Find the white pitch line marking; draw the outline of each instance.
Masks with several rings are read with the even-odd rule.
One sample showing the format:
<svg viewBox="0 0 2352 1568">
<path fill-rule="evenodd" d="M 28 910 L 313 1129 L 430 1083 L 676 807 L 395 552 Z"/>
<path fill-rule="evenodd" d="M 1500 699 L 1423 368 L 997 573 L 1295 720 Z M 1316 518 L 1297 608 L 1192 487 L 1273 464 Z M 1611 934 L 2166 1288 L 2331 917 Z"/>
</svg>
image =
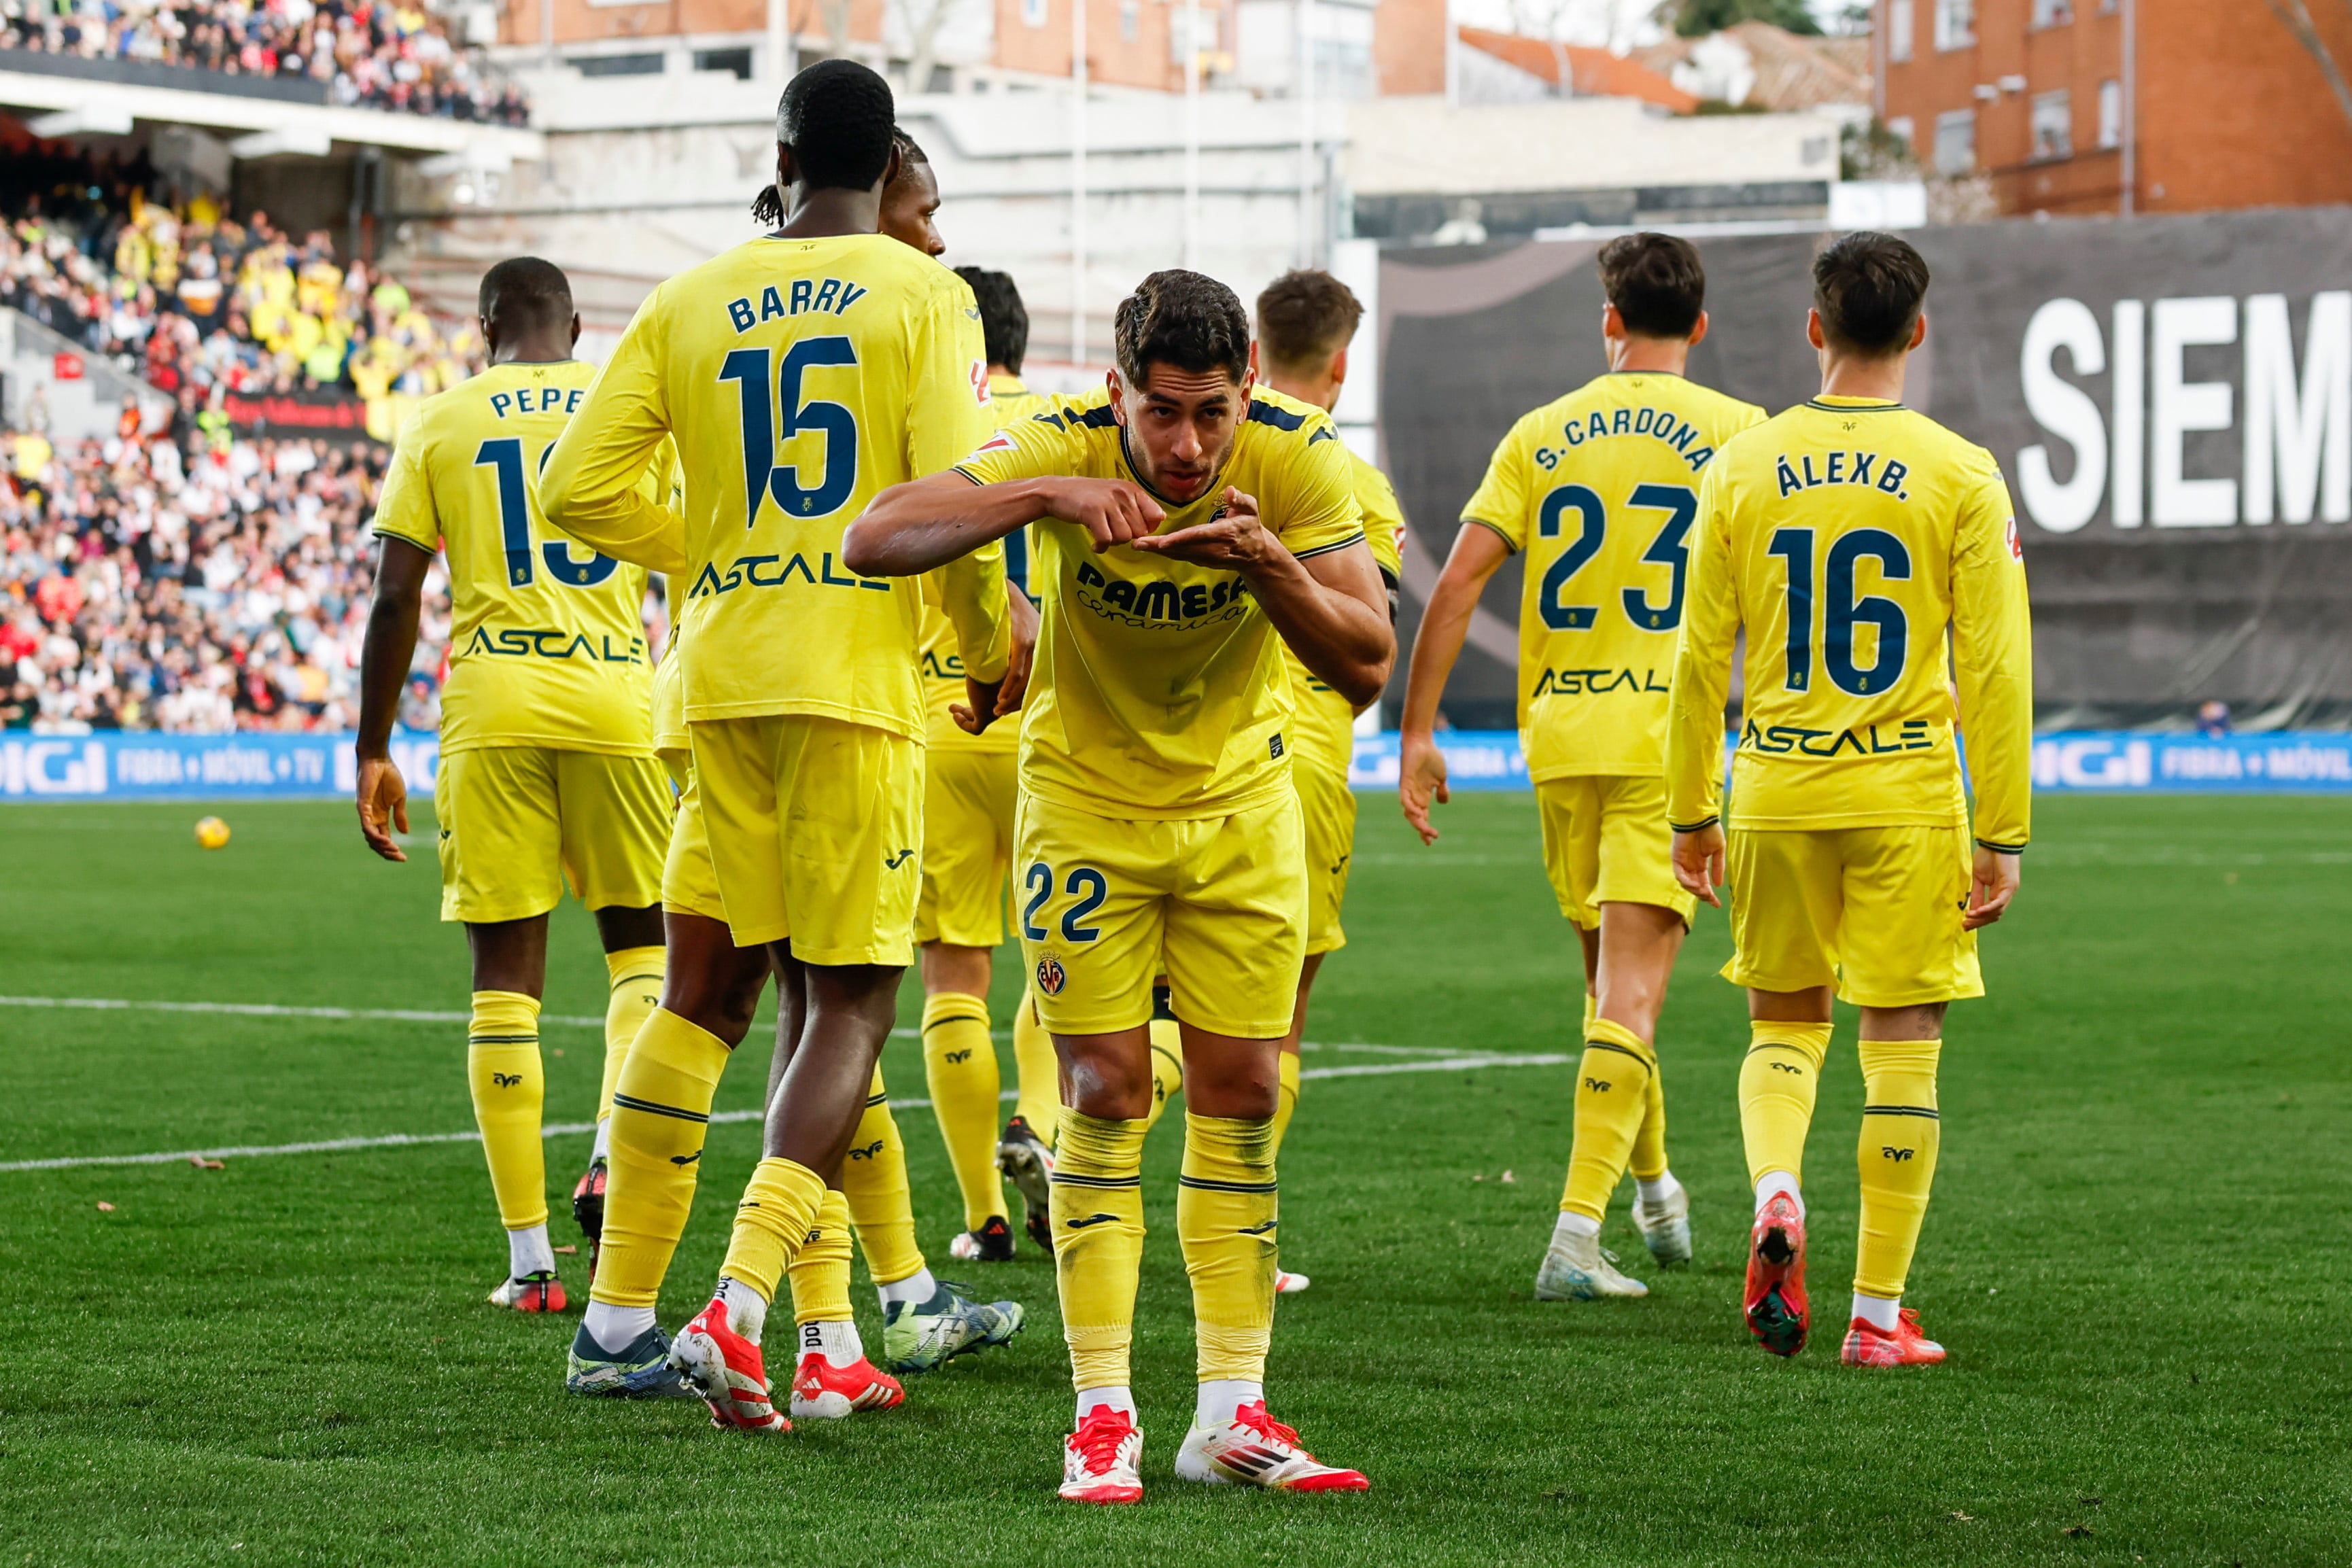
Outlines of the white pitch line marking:
<svg viewBox="0 0 2352 1568">
<path fill-rule="evenodd" d="M 477 1131 L 423 1134 L 395 1134 L 302 1142 L 275 1145 L 248 1145 L 128 1155 L 39 1159 L 0 1163 L 0 1173 L 89 1167 L 180 1164 L 197 1159 L 248 1158 L 480 1141 Z M 1361 1064 L 1304 1069 L 1301 1079 L 1329 1079 L 1436 1071 L 1562 1065 L 1573 1060 L 1563 1054 L 1459 1055 L 1437 1060 Z M 593 1123 L 566 1123 L 543 1125 L 543 1139 L 593 1133 Z M 713 1113 L 711 1124 L 757 1121 L 763 1113 L 755 1109 Z M 932 1103 L 925 1098 L 892 1099 L 891 1110 L 929 1108 Z M 1013 1102 L 1018 1095 L 1009 1091 L 1000 1093 L 1000 1102 Z"/>
</svg>

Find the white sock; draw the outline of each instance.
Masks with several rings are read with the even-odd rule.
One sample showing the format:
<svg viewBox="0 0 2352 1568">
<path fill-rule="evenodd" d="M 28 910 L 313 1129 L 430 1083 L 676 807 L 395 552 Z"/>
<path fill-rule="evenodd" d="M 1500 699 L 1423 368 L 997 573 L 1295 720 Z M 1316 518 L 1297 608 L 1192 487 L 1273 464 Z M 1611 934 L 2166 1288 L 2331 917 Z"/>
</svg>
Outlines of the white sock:
<svg viewBox="0 0 2352 1568">
<path fill-rule="evenodd" d="M 590 1300 L 583 1315 L 583 1326 L 593 1342 L 608 1353 L 616 1354 L 624 1350 L 657 1323 L 655 1307 L 626 1307 Z"/>
<path fill-rule="evenodd" d="M 1636 1177 L 1638 1196 L 1644 1204 L 1654 1206 L 1663 1203 L 1681 1189 L 1681 1185 L 1668 1169 L 1654 1179 Z"/>
<path fill-rule="evenodd" d="M 609 1162 L 612 1118 L 609 1114 L 596 1119 L 592 1147 L 592 1162 L 602 1161 Z"/>
<path fill-rule="evenodd" d="M 1104 1408 L 1134 1417 L 1137 1410 L 1130 1385 L 1105 1385 L 1079 1391 L 1076 1397 L 1076 1419 L 1081 1423 L 1095 1410 Z"/>
<path fill-rule="evenodd" d="M 904 1301 L 918 1307 L 928 1301 L 938 1291 L 938 1283 L 927 1267 L 918 1269 L 916 1273 L 901 1281 L 877 1285 L 877 1291 L 887 1316 L 888 1307 L 895 1301 Z"/>
<path fill-rule="evenodd" d="M 1901 1298 L 1886 1299 L 1856 1292 L 1853 1297 L 1852 1317 L 1868 1322 L 1882 1333 L 1892 1333 L 1898 1328 Z"/>
<path fill-rule="evenodd" d="M 1597 1238 L 1601 1228 L 1600 1222 L 1573 1211 L 1560 1210 L 1556 1222 L 1555 1238 L 1561 1239 L 1573 1236 L 1585 1239 Z"/>
<path fill-rule="evenodd" d="M 814 1321 L 799 1324 L 801 1354 L 821 1354 L 830 1366 L 841 1369 L 854 1365 L 865 1358 L 860 1336 L 854 1321 Z"/>
<path fill-rule="evenodd" d="M 533 1273 L 554 1272 L 555 1265 L 547 1226 L 543 1223 L 535 1227 L 508 1231 L 510 1259 L 510 1279 L 522 1279 Z"/>
<path fill-rule="evenodd" d="M 1755 1184 L 1755 1208 L 1759 1212 L 1776 1194 L 1786 1193 L 1795 1202 L 1801 1220 L 1806 1212 L 1796 1177 L 1791 1173 L 1775 1170 L 1768 1173 Z"/>
<path fill-rule="evenodd" d="M 729 1328 L 756 1345 L 761 1343 L 769 1300 L 753 1287 L 738 1279 L 721 1276 L 715 1297 L 726 1306 Z"/>
<path fill-rule="evenodd" d="M 1264 1403 L 1263 1384 L 1253 1381 L 1213 1379 L 1201 1381 L 1198 1385 L 1195 1425 L 1204 1427 L 1222 1426 L 1235 1419 L 1240 1406 L 1251 1402 Z"/>
</svg>

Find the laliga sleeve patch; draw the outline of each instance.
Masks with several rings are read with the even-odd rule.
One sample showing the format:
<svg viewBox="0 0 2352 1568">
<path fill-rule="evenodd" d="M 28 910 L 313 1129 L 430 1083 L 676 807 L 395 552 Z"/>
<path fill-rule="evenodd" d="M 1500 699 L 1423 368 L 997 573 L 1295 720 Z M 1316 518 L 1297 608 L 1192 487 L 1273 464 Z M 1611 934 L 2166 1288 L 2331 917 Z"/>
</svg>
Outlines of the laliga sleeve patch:
<svg viewBox="0 0 2352 1568">
<path fill-rule="evenodd" d="M 1000 431 L 989 440 L 977 448 L 972 455 L 973 459 L 994 452 L 1007 452 L 1018 450 L 1017 444 L 1009 431 Z"/>
<path fill-rule="evenodd" d="M 975 360 L 970 365 L 969 375 L 977 403 L 985 407 L 992 400 L 987 367 L 984 360 Z"/>
<path fill-rule="evenodd" d="M 2021 560 L 2023 554 L 2021 533 L 2013 515 L 2006 523 L 2006 536 L 2009 548 L 2013 559 Z"/>
</svg>

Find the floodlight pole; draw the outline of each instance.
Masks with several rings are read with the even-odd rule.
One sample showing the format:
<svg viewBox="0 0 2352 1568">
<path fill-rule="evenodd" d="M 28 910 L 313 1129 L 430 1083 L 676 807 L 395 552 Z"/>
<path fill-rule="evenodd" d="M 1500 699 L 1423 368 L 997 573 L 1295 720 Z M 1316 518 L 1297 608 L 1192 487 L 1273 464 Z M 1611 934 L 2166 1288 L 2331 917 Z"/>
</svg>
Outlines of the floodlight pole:
<svg viewBox="0 0 2352 1568">
<path fill-rule="evenodd" d="M 1074 365 L 1084 365 L 1087 331 L 1086 308 L 1087 250 L 1087 96 L 1088 77 L 1087 53 L 1087 14 L 1088 0 L 1071 0 L 1074 89 L 1072 102 L 1072 244 L 1071 358 Z"/>
<path fill-rule="evenodd" d="M 1201 84 L 1201 7 L 1198 0 L 1187 0 L 1187 37 L 1185 88 L 1186 99 L 1184 157 L 1183 256 L 1186 269 L 1199 269 L 1198 230 L 1199 226 L 1200 142 L 1199 105 Z"/>
<path fill-rule="evenodd" d="M 1315 68 L 1313 31 L 1314 0 L 1297 0 L 1297 42 L 1300 113 L 1298 177 L 1298 223 L 1297 266 L 1312 267 L 1316 258 L 1316 225 L 1313 206 L 1315 145 Z"/>
</svg>

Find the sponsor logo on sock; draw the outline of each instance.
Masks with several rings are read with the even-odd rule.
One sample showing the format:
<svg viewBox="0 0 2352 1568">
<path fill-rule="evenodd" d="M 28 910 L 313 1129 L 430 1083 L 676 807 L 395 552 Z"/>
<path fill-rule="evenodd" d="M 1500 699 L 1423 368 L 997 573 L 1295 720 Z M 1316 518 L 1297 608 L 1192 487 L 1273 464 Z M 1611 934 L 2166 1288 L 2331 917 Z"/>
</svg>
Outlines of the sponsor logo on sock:
<svg viewBox="0 0 2352 1568">
<path fill-rule="evenodd" d="M 878 1139 L 861 1148 L 853 1148 L 847 1151 L 848 1158 L 863 1160 L 870 1159 L 880 1153 L 885 1146 L 885 1140 Z"/>
<path fill-rule="evenodd" d="M 499 1088 L 513 1087 L 522 1082 L 522 1074 L 517 1073 L 493 1072 L 493 1083 Z"/>
<path fill-rule="evenodd" d="M 1068 1228 L 1081 1228 L 1103 1223 L 1115 1221 L 1118 1217 L 1108 1213 L 1097 1213 L 1084 1218 L 1072 1218 L 1066 1222 Z"/>
<path fill-rule="evenodd" d="M 670 1163 L 682 1168 L 695 1164 L 701 1156 L 701 1151 L 698 1150 L 689 1155 L 670 1157 Z"/>
<path fill-rule="evenodd" d="M 1240 1229 L 1237 1233 L 1245 1236 L 1259 1236 L 1272 1232 L 1279 1222 L 1270 1219 L 1258 1225 Z"/>
<path fill-rule="evenodd" d="M 1611 1081 L 1602 1081 L 1588 1076 L 1583 1081 L 1586 1087 L 1597 1092 L 1608 1092 L 1612 1087 Z"/>
<path fill-rule="evenodd" d="M 1801 1075 L 1803 1069 L 1796 1064 L 1776 1061 L 1769 1064 L 1772 1070 Z"/>
<path fill-rule="evenodd" d="M 945 1054 L 945 1061 L 951 1064 L 960 1064 L 970 1061 L 974 1053 L 972 1048 L 958 1051 L 951 1051 Z"/>
<path fill-rule="evenodd" d="M 1899 1148 L 1889 1145 L 1882 1148 L 1883 1156 L 1897 1162 L 1908 1161 L 1915 1157 L 1916 1151 L 1908 1148 Z"/>
</svg>

